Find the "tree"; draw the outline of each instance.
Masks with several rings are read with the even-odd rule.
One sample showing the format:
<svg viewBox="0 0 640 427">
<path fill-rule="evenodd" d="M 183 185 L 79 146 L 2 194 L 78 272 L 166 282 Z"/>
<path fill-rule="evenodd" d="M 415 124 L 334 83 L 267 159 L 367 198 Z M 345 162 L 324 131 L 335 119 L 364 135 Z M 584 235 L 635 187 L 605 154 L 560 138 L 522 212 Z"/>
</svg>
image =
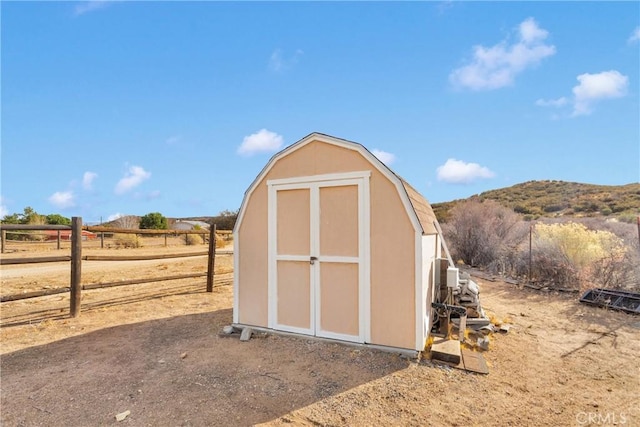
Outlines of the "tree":
<svg viewBox="0 0 640 427">
<path fill-rule="evenodd" d="M 167 218 L 162 215 L 161 213 L 157 212 L 152 212 L 154 213 L 149 213 L 140 218 L 140 229 L 160 229 L 164 230 L 168 228 Z"/>
<path fill-rule="evenodd" d="M 210 221 L 211 225 L 216 224 L 216 228 L 219 230 L 233 230 L 236 222 L 239 211 L 239 209 L 235 211 L 224 210 L 222 211 Z"/>
<path fill-rule="evenodd" d="M 46 220 L 47 224 L 56 225 L 71 225 L 71 221 L 70 219 L 59 214 L 50 214 L 46 216 Z"/>
<path fill-rule="evenodd" d="M 37 213 L 33 208 L 29 207 L 25 207 L 22 215 L 21 216 L 21 223 L 24 224 L 39 224 L 37 225 L 45 224 L 46 220 L 46 217 Z"/>
<path fill-rule="evenodd" d="M 20 219 L 19 214 L 15 213 L 14 213 L 10 215 L 9 214 L 5 215 L 2 219 L 2 223 L 7 224 L 20 224 Z"/>
<path fill-rule="evenodd" d="M 25 207 L 22 214 L 16 213 L 9 215 L 5 215 L 2 219 L 2 223 L 9 224 L 46 224 L 46 217 L 37 213 L 33 208 L 29 207 Z"/>
</svg>

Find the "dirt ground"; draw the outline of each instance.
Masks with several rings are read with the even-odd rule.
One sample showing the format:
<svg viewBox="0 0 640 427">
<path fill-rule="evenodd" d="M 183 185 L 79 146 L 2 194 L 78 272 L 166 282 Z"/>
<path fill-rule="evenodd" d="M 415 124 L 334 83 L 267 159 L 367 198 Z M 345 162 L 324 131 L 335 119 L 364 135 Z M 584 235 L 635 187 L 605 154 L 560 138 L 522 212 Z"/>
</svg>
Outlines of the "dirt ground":
<svg viewBox="0 0 640 427">
<path fill-rule="evenodd" d="M 278 335 L 255 335 L 249 342 L 219 335 L 223 327 L 232 323 L 232 257 L 223 255 L 216 260 L 217 283 L 213 293 L 205 293 L 205 277 L 83 291 L 81 316 L 69 318 L 69 295 L 61 294 L 0 304 L 1 372 L 1 426 L 200 426 L 261 425 L 356 426 L 386 425 L 429 426 L 526 426 L 640 425 L 640 317 L 586 306 L 577 302 L 576 297 L 521 289 L 509 284 L 479 280 L 484 308 L 496 318 L 513 326 L 507 334 L 492 334 L 489 350 L 483 353 L 491 372 L 484 376 L 368 348 Z M 105 264 L 83 263 L 83 284 L 206 271 L 206 257 Z M 2 295 L 69 285 L 68 263 L 1 266 Z M 199 251 L 207 247 L 136 248 L 137 253 Z M 42 255 L 63 255 L 69 252 L 50 250 Z M 123 421 L 116 421 L 116 414 L 129 413 Z M 26 255 L 17 252 L 2 257 Z"/>
</svg>

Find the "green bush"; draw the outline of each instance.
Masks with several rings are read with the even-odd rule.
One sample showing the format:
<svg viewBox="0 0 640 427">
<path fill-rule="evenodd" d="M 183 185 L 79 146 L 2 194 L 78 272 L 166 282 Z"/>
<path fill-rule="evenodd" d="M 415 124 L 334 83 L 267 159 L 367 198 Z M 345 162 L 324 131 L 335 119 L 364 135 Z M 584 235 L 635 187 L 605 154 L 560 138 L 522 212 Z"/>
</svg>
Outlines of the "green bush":
<svg viewBox="0 0 640 427">
<path fill-rule="evenodd" d="M 167 218 L 162 215 L 162 214 L 158 212 L 153 212 L 155 213 L 150 213 L 143 216 L 140 220 L 140 229 L 159 229 L 166 230 L 168 227 L 168 223 Z"/>
</svg>

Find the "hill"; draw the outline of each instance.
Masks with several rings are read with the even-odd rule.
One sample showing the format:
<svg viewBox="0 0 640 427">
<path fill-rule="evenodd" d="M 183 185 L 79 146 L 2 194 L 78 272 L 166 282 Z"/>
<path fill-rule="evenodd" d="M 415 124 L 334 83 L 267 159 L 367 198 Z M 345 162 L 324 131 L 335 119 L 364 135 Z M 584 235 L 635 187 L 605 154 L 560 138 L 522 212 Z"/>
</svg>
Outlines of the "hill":
<svg viewBox="0 0 640 427">
<path fill-rule="evenodd" d="M 530 181 L 505 188 L 487 191 L 469 198 L 440 203 L 434 203 L 432 206 L 439 221 L 446 222 L 451 210 L 456 204 L 468 200 L 493 200 L 522 214 L 529 220 L 544 217 L 613 217 L 626 222 L 633 222 L 640 213 L 640 183 L 636 183 L 617 186 L 609 186 L 559 181 L 546 180 L 542 181 Z"/>
</svg>

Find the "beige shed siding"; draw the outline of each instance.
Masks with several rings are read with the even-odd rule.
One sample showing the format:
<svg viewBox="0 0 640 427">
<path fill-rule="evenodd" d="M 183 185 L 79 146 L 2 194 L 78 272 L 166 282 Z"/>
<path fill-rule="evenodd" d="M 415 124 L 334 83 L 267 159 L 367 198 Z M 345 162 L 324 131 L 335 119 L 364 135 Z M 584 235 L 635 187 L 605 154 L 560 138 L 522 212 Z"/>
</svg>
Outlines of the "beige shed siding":
<svg viewBox="0 0 640 427">
<path fill-rule="evenodd" d="M 404 348 L 414 348 L 415 342 L 415 231 L 402 204 L 395 185 L 376 171 L 372 173 L 371 186 L 371 343 Z"/>
<path fill-rule="evenodd" d="M 274 179 L 370 170 L 370 237 L 370 295 L 371 299 L 370 314 L 371 343 L 402 348 L 414 348 L 416 344 L 416 232 L 402 202 L 396 186 L 363 156 L 359 152 L 321 141 L 312 141 L 290 152 L 273 163 L 261 180 L 252 186 L 253 190 L 244 207 L 242 221 L 238 230 L 241 255 L 238 262 L 239 285 L 238 306 L 238 323 L 260 326 L 268 326 L 268 279 L 267 180 Z M 432 223 L 435 217 L 427 201 L 402 180 L 405 189 L 425 234 L 436 233 Z M 345 331 L 351 333 L 354 313 L 349 313 L 344 320 L 347 325 Z"/>
<path fill-rule="evenodd" d="M 334 263 L 324 262 L 321 269 L 321 307 L 320 326 L 321 330 L 357 336 L 359 332 L 358 287 L 358 264 Z"/>
<path fill-rule="evenodd" d="M 267 227 L 268 219 L 267 188 L 263 185 L 256 187 L 247 203 L 238 233 L 238 244 L 237 249 L 241 251 L 241 256 L 237 257 L 237 264 L 235 268 L 242 284 L 238 292 L 238 322 L 242 324 L 266 327 L 268 326 L 268 254 Z"/>
<path fill-rule="evenodd" d="M 278 252 L 293 255 L 309 255 L 310 241 L 310 196 L 308 188 L 299 190 L 292 190 L 280 191 L 278 195 L 278 204 L 284 208 L 278 209 L 277 216 L 277 226 L 278 234 L 277 238 Z M 293 234 L 291 230 L 297 230 Z"/>
<path fill-rule="evenodd" d="M 310 267 L 308 262 L 278 261 L 278 285 L 279 289 L 278 298 L 278 322 L 282 325 L 286 325 L 300 328 L 309 329 L 310 325 Z"/>
<path fill-rule="evenodd" d="M 347 256 L 357 257 L 359 252 L 358 241 L 358 186 L 353 186 L 321 188 L 320 193 L 320 255 Z"/>
</svg>

